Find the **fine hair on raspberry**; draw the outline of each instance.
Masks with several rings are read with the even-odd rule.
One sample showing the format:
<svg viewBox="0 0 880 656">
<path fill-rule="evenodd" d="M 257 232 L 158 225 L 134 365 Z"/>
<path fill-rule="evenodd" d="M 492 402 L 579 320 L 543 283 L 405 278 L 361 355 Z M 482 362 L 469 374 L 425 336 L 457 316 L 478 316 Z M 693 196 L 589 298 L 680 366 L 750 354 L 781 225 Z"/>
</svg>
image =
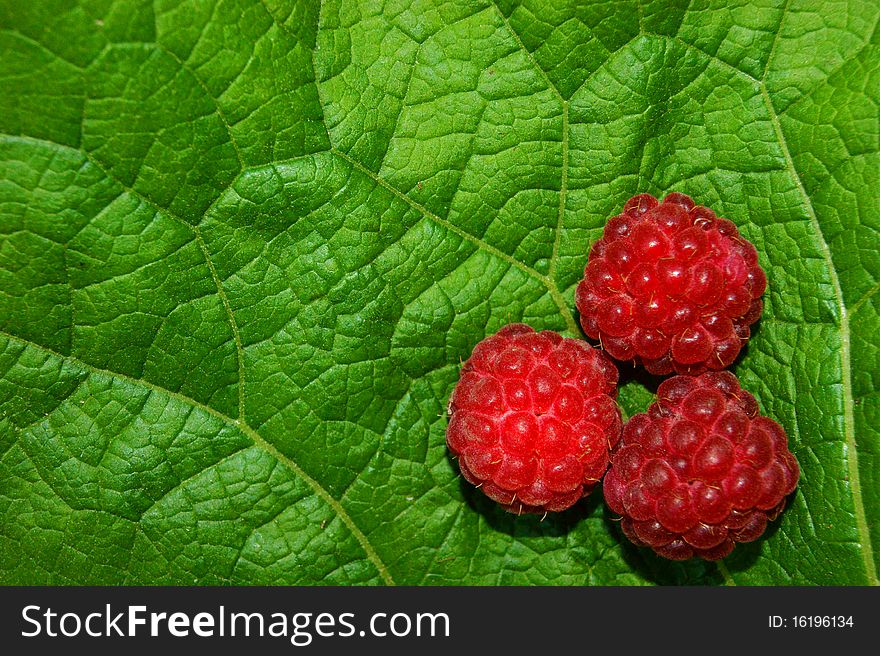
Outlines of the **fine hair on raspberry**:
<svg viewBox="0 0 880 656">
<path fill-rule="evenodd" d="M 684 560 L 695 556 L 714 561 L 729 555 L 736 543 L 755 541 L 784 509 L 787 495 L 794 491 L 800 475 L 798 462 L 789 449 L 786 434 L 780 424 L 760 414 L 755 398 L 741 387 L 734 374 L 726 372 L 707 372 L 697 377 L 682 375 L 669 378 L 659 386 L 657 399 L 644 414 L 635 415 L 627 422 L 602 487 L 608 508 L 622 516 L 621 529 L 635 545 L 649 547 L 667 559 Z"/>
<path fill-rule="evenodd" d="M 735 360 L 751 332 L 750 327 L 760 317 L 763 308 L 761 297 L 766 287 L 766 276 L 759 264 L 756 248 L 741 236 L 735 224 L 680 193 L 671 193 L 661 202 L 649 194 L 636 195 L 625 204 L 623 212 L 607 221 L 602 237 L 592 245 L 585 272 L 575 294 L 582 327 L 589 338 L 596 339 L 615 360 L 641 362 L 650 373 L 661 375 L 672 373 L 692 374 L 725 369 Z"/>
<path fill-rule="evenodd" d="M 556 512 L 569 508 L 594 488 L 608 466 L 610 450 L 618 441 L 621 430 L 621 414 L 616 402 L 618 373 L 613 363 L 602 353 L 582 340 L 565 338 L 549 330 L 537 332 L 525 324 L 511 324 L 477 344 L 464 366 L 448 405 L 449 420 L 446 436 L 448 447 L 457 460 L 463 477 L 507 510 L 518 514 Z"/>
</svg>

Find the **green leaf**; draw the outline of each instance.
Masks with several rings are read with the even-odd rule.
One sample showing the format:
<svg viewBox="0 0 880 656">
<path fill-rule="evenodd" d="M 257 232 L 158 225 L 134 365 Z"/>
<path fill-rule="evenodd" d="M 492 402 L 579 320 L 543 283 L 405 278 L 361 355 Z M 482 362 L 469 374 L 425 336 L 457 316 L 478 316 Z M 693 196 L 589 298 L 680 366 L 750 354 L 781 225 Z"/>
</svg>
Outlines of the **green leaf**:
<svg viewBox="0 0 880 656">
<path fill-rule="evenodd" d="M 653 584 L 876 584 L 880 538 L 880 422 L 878 316 L 880 197 L 878 6 L 873 0 L 724 2 L 717 0 L 581 3 L 573 0 L 411 1 L 299 0 L 0 0 L 0 583 Z M 544 519 L 507 515 L 460 479 L 444 445 L 445 405 L 461 364 L 479 340 L 512 320 L 579 336 L 572 297 L 591 243 L 629 195 L 682 191 L 733 220 L 756 245 L 770 281 L 765 314 L 736 372 L 769 414 L 784 424 L 804 473 L 797 493 L 764 540 L 739 547 L 722 564 L 664 562 L 624 540 L 597 493 L 568 512 Z M 626 369 L 620 398 L 628 415 L 645 409 L 652 391 Z"/>
</svg>

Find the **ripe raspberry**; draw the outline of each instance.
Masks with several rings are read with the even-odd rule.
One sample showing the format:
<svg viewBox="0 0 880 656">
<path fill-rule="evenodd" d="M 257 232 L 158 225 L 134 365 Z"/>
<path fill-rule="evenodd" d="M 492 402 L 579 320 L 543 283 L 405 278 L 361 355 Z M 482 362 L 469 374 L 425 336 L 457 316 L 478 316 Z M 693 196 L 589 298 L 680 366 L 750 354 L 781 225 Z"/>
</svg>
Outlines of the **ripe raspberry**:
<svg viewBox="0 0 880 656">
<path fill-rule="evenodd" d="M 788 448 L 785 430 L 776 422 L 758 414 L 758 406 L 753 396 L 741 388 L 735 376 L 728 372 L 709 372 L 697 377 L 680 375 L 668 379 L 659 386 L 657 401 L 644 413 L 633 416 L 623 430 L 622 438 L 612 454 L 612 463 L 602 485 L 607 505 L 622 516 L 621 529 L 637 546 L 650 546 L 657 554 L 676 561 L 696 556 L 713 561 L 729 555 L 735 543 L 755 541 L 784 508 L 786 496 L 796 488 L 800 467 Z"/>
<path fill-rule="evenodd" d="M 671 193 L 660 203 L 647 193 L 632 197 L 624 206 L 623 213 L 607 221 L 602 238 L 593 244 L 584 276 L 576 290 L 576 303 L 583 329 L 589 337 L 600 340 L 605 350 L 617 360 L 641 362 L 650 373 L 664 375 L 672 372 L 692 374 L 724 369 L 733 362 L 750 335 L 750 326 L 760 317 L 763 307 L 760 298 L 766 287 L 766 275 L 758 264 L 756 248 L 740 235 L 735 225 L 680 193 Z"/>
<path fill-rule="evenodd" d="M 448 446 L 458 460 L 463 477 L 511 512 L 563 511 L 591 491 L 607 468 L 610 448 L 618 441 L 621 429 L 620 411 L 615 401 L 618 372 L 606 356 L 583 341 L 565 338 L 550 330 L 537 333 L 525 324 L 512 324 L 480 342 L 462 368 L 461 377 L 450 398 L 448 409 L 450 418 L 446 436 Z"/>
</svg>

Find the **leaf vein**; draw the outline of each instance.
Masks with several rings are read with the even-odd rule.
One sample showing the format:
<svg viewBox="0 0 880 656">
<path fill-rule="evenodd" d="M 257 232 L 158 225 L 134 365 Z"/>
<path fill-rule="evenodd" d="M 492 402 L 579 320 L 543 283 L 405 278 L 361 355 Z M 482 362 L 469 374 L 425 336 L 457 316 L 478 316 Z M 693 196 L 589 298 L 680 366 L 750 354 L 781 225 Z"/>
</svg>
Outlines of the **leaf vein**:
<svg viewBox="0 0 880 656">
<path fill-rule="evenodd" d="M 331 507 L 355 537 L 371 562 L 377 569 L 385 584 L 394 586 L 394 581 L 383 561 L 367 538 L 340 502 L 333 497 L 323 485 L 309 475 L 293 460 L 279 451 L 276 447 L 267 441 L 243 421 L 230 417 L 224 413 L 187 396 L 141 379 L 134 378 L 127 375 L 93 366 L 73 356 L 66 356 L 42 345 L 0 330 L 0 336 L 16 342 L 36 348 L 61 359 L 70 361 L 92 372 L 117 378 L 172 397 L 203 412 L 207 413 L 225 423 L 236 428 L 252 440 L 254 444 L 268 453 L 298 476 L 313 490 L 315 494 Z"/>
<path fill-rule="evenodd" d="M 574 335 L 579 334 L 579 329 L 560 291 L 553 280 L 539 272 L 449 221 L 438 216 L 419 203 L 415 201 L 346 153 L 339 150 L 334 146 L 330 151 L 370 178 L 376 183 L 419 212 L 429 219 L 477 246 L 479 248 L 512 266 L 519 269 L 546 287 L 551 297 L 559 308 L 568 329 Z"/>
<path fill-rule="evenodd" d="M 815 209 L 796 168 L 779 119 L 765 83 L 761 81 L 760 88 L 767 110 L 788 169 L 801 196 L 811 225 L 817 235 L 819 247 L 828 270 L 838 308 L 838 324 L 841 344 L 840 359 L 846 461 L 849 475 L 849 486 L 852 496 L 856 522 L 861 542 L 866 577 L 873 586 L 879 584 L 873 556 L 873 547 L 866 517 L 866 510 L 860 487 L 860 475 L 853 409 L 854 398 L 853 391 L 849 316 L 839 276 L 835 267 L 831 251 L 820 224 Z"/>
</svg>

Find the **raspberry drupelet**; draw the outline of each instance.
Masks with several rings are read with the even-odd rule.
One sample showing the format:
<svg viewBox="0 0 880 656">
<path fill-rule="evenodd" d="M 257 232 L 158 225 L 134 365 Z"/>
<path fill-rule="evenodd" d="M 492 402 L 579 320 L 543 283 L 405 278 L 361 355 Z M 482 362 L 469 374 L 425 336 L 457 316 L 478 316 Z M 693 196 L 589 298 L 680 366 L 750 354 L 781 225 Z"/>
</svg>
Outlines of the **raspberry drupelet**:
<svg viewBox="0 0 880 656">
<path fill-rule="evenodd" d="M 669 378 L 659 386 L 657 399 L 644 414 L 634 415 L 625 426 L 602 485 L 605 499 L 610 509 L 622 516 L 621 529 L 635 545 L 651 547 L 659 556 L 680 561 L 696 556 L 710 561 L 726 557 L 738 542 L 751 542 L 763 534 L 768 523 L 782 513 L 787 495 L 794 491 L 799 478 L 799 464 L 789 448 L 785 432 L 777 422 L 758 414 L 758 406 L 753 396 L 741 388 L 735 376 L 728 372 L 708 372 L 696 377 L 682 375 Z"/>
<path fill-rule="evenodd" d="M 461 375 L 448 404 L 449 422 L 446 436 L 448 447 L 457 459 L 463 477 L 509 511 L 539 513 L 564 511 L 592 490 L 608 466 L 610 449 L 617 443 L 621 430 L 621 414 L 616 402 L 618 372 L 613 364 L 605 355 L 582 340 L 565 338 L 551 331 L 536 332 L 525 324 L 510 324 L 478 344 L 461 370 Z"/>
<path fill-rule="evenodd" d="M 606 351 L 617 360 L 641 362 L 650 373 L 662 375 L 674 372 L 691 374 L 724 369 L 733 362 L 750 336 L 750 326 L 761 316 L 766 280 L 755 247 L 740 235 L 735 225 L 680 193 L 671 193 L 661 203 L 647 193 L 635 196 L 626 203 L 621 214 L 608 220 L 602 238 L 593 244 L 583 278 L 576 290 L 576 303 L 582 327 L 589 337 L 599 340 Z"/>
</svg>

